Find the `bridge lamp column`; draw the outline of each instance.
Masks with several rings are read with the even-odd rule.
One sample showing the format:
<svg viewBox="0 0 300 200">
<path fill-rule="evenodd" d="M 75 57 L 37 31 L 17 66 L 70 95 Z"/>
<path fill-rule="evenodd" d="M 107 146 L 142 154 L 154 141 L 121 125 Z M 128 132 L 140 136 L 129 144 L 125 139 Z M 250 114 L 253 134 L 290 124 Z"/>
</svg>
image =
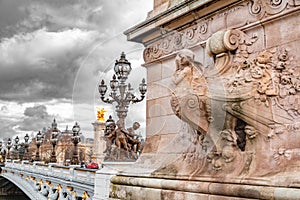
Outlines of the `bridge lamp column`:
<svg viewBox="0 0 300 200">
<path fill-rule="evenodd" d="M 36 136 L 36 143 L 37 149 L 36 154 L 35 161 L 40 161 L 39 150 L 40 147 L 42 143 L 42 135 L 40 131 L 39 131 Z"/>
<path fill-rule="evenodd" d="M 78 148 L 78 144 L 80 141 L 79 130 L 80 132 L 80 127 L 77 122 L 76 122 L 72 129 L 73 132 L 72 141 L 74 145 L 74 149 L 72 158 L 71 163 L 73 165 L 79 165 L 79 157 Z"/>
<path fill-rule="evenodd" d="M 14 159 L 17 160 L 19 159 L 19 149 L 18 151 L 19 143 L 18 145 L 19 141 L 19 137 L 17 135 L 16 138 L 14 140 L 15 143 L 14 147 L 15 148 L 14 151 L 15 156 L 14 154 Z"/>
<path fill-rule="evenodd" d="M 10 150 L 12 146 L 12 142 L 10 138 L 9 137 L 6 145 L 6 146 L 8 150 L 7 155 L 7 159 L 11 159 L 10 152 Z"/>
<path fill-rule="evenodd" d="M 55 147 L 56 147 L 58 140 L 57 135 L 58 137 L 58 133 L 59 133 L 57 128 L 55 127 L 54 127 L 51 133 L 51 137 L 50 141 L 52 145 L 53 149 L 52 147 L 52 151 L 50 161 L 51 163 L 55 163 L 57 162 L 56 155 Z"/>
<path fill-rule="evenodd" d="M 24 137 L 24 142 L 25 140 L 24 145 L 24 149 L 25 147 L 24 152 L 23 160 L 29 160 L 29 149 L 28 151 L 29 145 L 29 137 L 27 133 L 26 134 Z"/>
<path fill-rule="evenodd" d="M 110 82 L 111 92 L 109 96 L 112 98 L 104 98 L 107 90 L 107 86 L 103 79 L 101 82 L 98 89 L 101 96 L 101 100 L 105 103 L 111 104 L 115 102 L 117 103 L 116 108 L 117 115 L 119 119 L 119 124 L 123 127 L 125 127 L 125 119 L 127 116 L 128 108 L 130 103 L 136 103 L 140 102 L 145 98 L 145 94 L 147 90 L 147 86 L 144 78 L 139 86 L 139 90 L 141 94 L 141 98 L 138 98 L 132 93 L 133 89 L 130 83 L 127 84 L 126 81 L 132 69 L 131 64 L 126 58 L 125 52 L 122 52 L 120 59 L 116 61 L 114 68 L 115 73 L 112 78 Z"/>
</svg>

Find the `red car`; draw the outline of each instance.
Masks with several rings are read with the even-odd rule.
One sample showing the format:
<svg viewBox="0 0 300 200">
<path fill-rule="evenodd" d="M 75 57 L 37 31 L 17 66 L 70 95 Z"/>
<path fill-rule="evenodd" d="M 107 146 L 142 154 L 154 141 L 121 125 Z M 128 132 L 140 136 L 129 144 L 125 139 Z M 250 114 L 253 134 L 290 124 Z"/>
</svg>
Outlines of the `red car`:
<svg viewBox="0 0 300 200">
<path fill-rule="evenodd" d="M 91 162 L 93 163 L 89 163 L 86 167 L 86 168 L 91 169 L 99 169 L 99 167 L 97 163 Z"/>
</svg>

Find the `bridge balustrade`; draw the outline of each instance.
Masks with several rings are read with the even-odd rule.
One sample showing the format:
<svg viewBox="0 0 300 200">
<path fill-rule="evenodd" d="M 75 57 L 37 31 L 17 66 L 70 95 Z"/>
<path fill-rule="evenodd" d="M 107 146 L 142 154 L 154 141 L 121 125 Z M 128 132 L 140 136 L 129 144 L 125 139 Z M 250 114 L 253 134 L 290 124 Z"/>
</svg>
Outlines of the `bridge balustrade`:
<svg viewBox="0 0 300 200">
<path fill-rule="evenodd" d="M 81 168 L 77 166 L 60 166 L 53 164 L 34 163 L 26 162 L 12 161 L 14 162 L 6 162 L 4 167 L 2 169 L 2 176 L 6 178 L 12 182 L 16 185 L 22 190 L 32 199 L 37 199 L 41 200 L 45 199 L 56 200 L 59 198 L 60 200 L 69 199 L 84 199 L 88 200 L 93 196 L 94 190 L 94 186 L 96 171 L 95 169 L 91 169 Z"/>
</svg>

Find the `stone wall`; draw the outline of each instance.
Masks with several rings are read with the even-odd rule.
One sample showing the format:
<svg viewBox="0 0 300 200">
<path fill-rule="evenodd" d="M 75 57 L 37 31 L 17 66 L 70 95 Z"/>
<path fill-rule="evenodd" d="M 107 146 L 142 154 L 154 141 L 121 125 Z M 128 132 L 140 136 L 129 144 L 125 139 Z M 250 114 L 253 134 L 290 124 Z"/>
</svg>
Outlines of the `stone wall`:
<svg viewBox="0 0 300 200">
<path fill-rule="evenodd" d="M 268 199 L 273 198 L 281 198 L 294 199 L 288 191 L 288 187 L 298 188 L 299 184 L 295 177 L 299 176 L 299 151 L 300 147 L 299 126 L 300 118 L 299 69 L 300 63 L 297 51 L 300 44 L 300 4 L 300 0 L 264 1 L 255 0 L 235 1 L 219 1 L 215 0 L 199 1 L 191 0 L 189 1 L 179 1 L 159 13 L 155 10 L 146 21 L 125 32 L 129 40 L 145 44 L 144 57 L 148 83 L 147 106 L 147 138 L 143 153 L 133 168 L 125 171 L 113 179 L 112 196 L 120 197 L 121 188 L 133 194 L 140 187 L 160 189 L 151 192 L 161 195 L 167 190 L 172 190 L 172 194 L 179 194 L 179 180 L 208 181 L 212 188 L 214 182 L 219 182 L 224 189 L 223 193 L 219 190 L 208 189 L 204 191 L 198 190 L 180 189 L 182 191 L 194 193 L 195 197 L 201 194 L 208 198 L 217 195 L 231 196 L 228 192 L 233 184 L 240 183 L 244 189 L 251 185 L 258 185 L 271 188 L 267 195 L 259 188 L 253 189 L 257 195 L 245 193 L 236 195 L 236 197 Z M 190 75 L 186 75 L 189 84 L 193 83 L 189 88 L 174 80 L 181 69 L 180 67 L 190 67 Z M 155 182 L 152 177 L 172 179 L 177 187 L 167 186 L 163 189 L 162 182 Z M 130 176 L 146 176 L 150 180 L 131 180 Z M 181 49 L 189 49 L 193 53 L 188 52 Z M 280 191 L 276 187 L 286 188 Z M 154 184 L 146 184 L 152 180 Z M 293 194 L 300 192 L 296 189 Z M 183 58 L 187 61 L 179 60 Z"/>
</svg>

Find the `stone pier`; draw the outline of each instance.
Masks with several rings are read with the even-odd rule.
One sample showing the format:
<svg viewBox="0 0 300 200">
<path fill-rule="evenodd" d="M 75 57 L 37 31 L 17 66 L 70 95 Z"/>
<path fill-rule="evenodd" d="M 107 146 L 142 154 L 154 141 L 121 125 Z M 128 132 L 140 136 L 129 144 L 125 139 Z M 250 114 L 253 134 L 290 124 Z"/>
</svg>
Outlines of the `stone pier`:
<svg viewBox="0 0 300 200">
<path fill-rule="evenodd" d="M 300 78 L 300 56 L 298 52 L 300 44 L 300 0 L 267 1 L 255 0 L 226 0 L 155 0 L 153 11 L 149 13 L 146 20 L 125 32 L 129 40 L 144 44 L 144 66 L 147 70 L 147 138 L 142 155 L 130 168 L 119 171 L 111 178 L 110 197 L 124 199 L 262 199 L 299 199 L 300 183 L 298 179 L 300 172 Z"/>
<path fill-rule="evenodd" d="M 104 160 L 105 154 L 102 152 L 104 151 L 106 147 L 106 143 L 104 138 L 105 122 L 101 122 L 97 120 L 93 123 L 92 124 L 94 128 L 94 138 L 93 153 L 92 158 L 99 164 L 101 164 Z"/>
</svg>

